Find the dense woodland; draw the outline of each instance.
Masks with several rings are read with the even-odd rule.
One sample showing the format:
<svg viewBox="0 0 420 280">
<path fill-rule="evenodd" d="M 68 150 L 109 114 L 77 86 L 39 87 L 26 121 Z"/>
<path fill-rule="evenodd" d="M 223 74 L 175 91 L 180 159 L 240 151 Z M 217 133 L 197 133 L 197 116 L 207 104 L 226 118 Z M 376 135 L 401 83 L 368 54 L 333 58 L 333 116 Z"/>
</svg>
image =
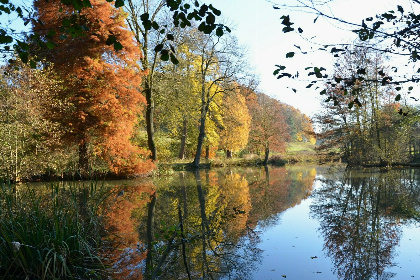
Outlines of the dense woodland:
<svg viewBox="0 0 420 280">
<path fill-rule="evenodd" d="M 38 67 L 32 68 L 16 59 L 2 67 L 0 84 L 1 112 L 0 130 L 1 152 L 1 177 L 15 181 L 40 177 L 46 174 L 56 175 L 71 174 L 85 175 L 91 172 L 111 173 L 122 176 L 144 174 L 154 169 L 159 161 L 167 162 L 176 159 L 188 159 L 198 166 L 201 156 L 206 158 L 242 156 L 246 154 L 262 155 L 267 163 L 270 151 L 283 152 L 287 141 L 315 141 L 311 120 L 299 111 L 257 91 L 251 73 L 247 73 L 245 55 L 232 34 L 221 36 L 201 32 L 194 26 L 182 29 L 173 26 L 165 30 L 146 28 L 137 16 L 138 10 L 149 9 L 155 19 L 169 25 L 168 12 L 162 2 L 150 7 L 137 7 L 130 1 L 125 12 L 104 1 L 92 1 L 94 9 L 86 8 L 77 13 L 78 20 L 87 27 L 83 36 L 59 34 L 63 18 L 76 15 L 73 8 L 56 1 L 34 1 L 35 17 L 32 22 L 34 32 L 47 40 L 58 42 L 56 47 L 40 47 L 38 43 L 29 44 Z M 166 61 L 156 49 L 167 41 L 168 36 L 171 40 L 171 61 Z M 120 51 L 109 40 L 109 34 L 114 34 L 123 47 Z"/>
<path fill-rule="evenodd" d="M 285 152 L 286 142 L 295 141 L 315 143 L 316 139 L 311 120 L 299 111 L 258 91 L 258 84 L 246 60 L 246 55 L 231 32 L 225 25 L 215 25 L 215 17 L 221 13 L 213 7 L 204 5 L 191 18 L 205 19 L 205 26 L 181 18 L 181 24 L 177 23 L 168 6 L 169 1 L 153 1 L 145 3 L 129 0 L 121 8 L 104 0 L 90 1 L 92 7 L 79 7 L 59 1 L 34 0 L 31 18 L 32 34 L 25 44 L 18 44 L 17 55 L 1 68 L 0 87 L 1 109 L 0 120 L 0 177 L 15 181 L 38 178 L 47 175 L 70 175 L 85 176 L 94 172 L 124 176 L 146 174 L 155 169 L 157 164 L 178 159 L 192 162 L 193 167 L 198 168 L 202 158 L 261 157 L 263 163 L 267 164 L 271 152 Z M 355 165 L 366 164 L 385 165 L 417 160 L 420 148 L 418 110 L 397 101 L 394 85 L 385 86 L 376 82 L 390 70 L 379 54 L 359 46 L 345 51 L 337 60 L 335 74 L 337 84 L 324 83 L 325 109 L 316 116 L 320 131 L 318 138 L 319 149 Z M 344 77 L 353 76 L 355 70 L 360 78 L 350 81 Z M 316 76 L 322 76 L 317 67 Z"/>
</svg>

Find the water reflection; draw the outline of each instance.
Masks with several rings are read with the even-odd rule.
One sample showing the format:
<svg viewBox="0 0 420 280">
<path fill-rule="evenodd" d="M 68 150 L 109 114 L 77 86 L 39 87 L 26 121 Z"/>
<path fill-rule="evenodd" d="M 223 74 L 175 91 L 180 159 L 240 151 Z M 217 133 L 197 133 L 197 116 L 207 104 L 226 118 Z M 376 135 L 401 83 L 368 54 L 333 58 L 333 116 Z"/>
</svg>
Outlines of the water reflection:
<svg viewBox="0 0 420 280">
<path fill-rule="evenodd" d="M 130 221 L 137 220 L 139 240 L 136 248 L 132 246 L 125 249 L 114 267 L 120 270 L 119 279 L 141 279 L 140 273 L 144 279 L 247 279 L 252 271 L 256 271 L 262 259 L 262 251 L 258 248 L 261 232 L 255 230 L 257 225 L 268 226 L 274 222 L 277 214 L 299 203 L 310 194 L 315 176 L 315 169 L 289 170 L 282 168 L 251 168 L 243 170 L 229 169 L 194 172 L 180 172 L 174 176 L 154 181 L 156 192 L 150 192 L 148 203 L 136 208 L 133 204 L 121 208 L 127 210 L 126 214 L 115 212 L 115 216 L 123 220 L 122 216 L 126 215 Z"/>
<path fill-rule="evenodd" d="M 383 172 L 362 173 L 355 171 L 347 171 L 341 180 L 325 179 L 322 188 L 314 193 L 314 201 L 311 209 L 313 216 L 320 221 L 320 230 L 324 239 L 324 251 L 332 259 L 336 275 L 341 279 L 392 279 L 396 274 L 385 271 L 394 265 L 392 261 L 395 254 L 395 249 L 401 237 L 401 224 L 410 223 L 419 218 L 420 195 L 419 180 L 419 170 L 392 170 Z"/>
</svg>

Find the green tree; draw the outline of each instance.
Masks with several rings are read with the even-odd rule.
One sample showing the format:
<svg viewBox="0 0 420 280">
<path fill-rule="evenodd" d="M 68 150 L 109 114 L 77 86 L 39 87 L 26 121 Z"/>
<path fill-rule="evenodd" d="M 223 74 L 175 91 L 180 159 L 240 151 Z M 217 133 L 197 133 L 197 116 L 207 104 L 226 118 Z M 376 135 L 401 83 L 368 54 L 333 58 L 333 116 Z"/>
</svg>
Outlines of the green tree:
<svg viewBox="0 0 420 280">
<path fill-rule="evenodd" d="M 64 103 L 59 103 L 54 97 L 62 88 L 62 84 L 54 75 L 50 68 L 38 69 L 33 69 L 21 64 L 17 71 L 16 64 L 1 67 L 0 78 L 0 146 L 0 177 L 9 179 L 16 182 L 22 179 L 28 179 L 35 175 L 43 175 L 48 169 L 56 171 L 64 171 L 65 165 L 69 155 L 58 150 L 60 143 L 59 139 L 63 131 L 59 124 L 46 119 L 45 116 L 51 108 L 64 109 Z"/>
</svg>

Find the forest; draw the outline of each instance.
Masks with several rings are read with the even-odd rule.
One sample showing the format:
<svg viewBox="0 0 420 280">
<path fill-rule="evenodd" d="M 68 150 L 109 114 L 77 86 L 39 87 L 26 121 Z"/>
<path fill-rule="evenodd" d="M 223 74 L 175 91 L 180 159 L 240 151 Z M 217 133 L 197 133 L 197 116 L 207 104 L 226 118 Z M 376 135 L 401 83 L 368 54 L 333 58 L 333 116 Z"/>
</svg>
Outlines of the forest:
<svg viewBox="0 0 420 280">
<path fill-rule="evenodd" d="M 343 160 L 352 165 L 387 165 L 413 162 L 419 159 L 419 111 L 415 106 L 403 104 L 394 84 L 385 85 L 377 82 L 389 73 L 390 67 L 377 52 L 360 44 L 342 51 L 333 70 L 336 83 L 325 82 L 321 94 L 326 96 L 323 110 L 312 119 L 291 106 L 282 103 L 258 90 L 258 81 L 247 61 L 246 54 L 229 28 L 217 22 L 220 11 L 210 5 L 194 3 L 196 9 L 189 13 L 190 5 L 171 6 L 172 1 L 154 1 L 145 3 L 129 0 L 124 3 L 96 0 L 86 6 L 71 2 L 35 0 L 30 18 L 21 15 L 32 28 L 23 41 L 17 40 L 13 49 L 10 45 L 14 40 L 2 30 L 3 53 L 12 57 L 1 68 L 0 87 L 1 109 L 0 130 L 1 153 L 0 178 L 15 181 L 41 179 L 47 176 L 86 176 L 90 174 L 110 174 L 116 176 L 136 176 L 153 172 L 159 163 L 182 161 L 198 169 L 201 159 L 259 158 L 262 164 L 267 164 L 273 152 L 281 159 L 289 142 L 317 143 L 318 153 L 337 160 Z M 313 75 L 323 77 L 320 69 L 315 67 Z M 278 75 L 285 67 L 280 65 L 273 75 Z M 11 10 L 21 14 L 17 7 L 9 3 Z M 285 32 L 290 31 L 284 18 Z M 314 122 L 319 129 L 314 133 Z M 289 52 L 285 57 L 294 57 Z"/>
<path fill-rule="evenodd" d="M 247 154 L 262 155 L 266 164 L 270 151 L 283 152 L 288 141 L 303 141 L 315 143 L 311 120 L 301 112 L 258 91 L 251 73 L 247 73 L 245 55 L 232 34 L 219 35 L 202 33 L 197 26 L 179 28 L 172 23 L 163 1 L 143 8 L 139 3 L 129 1 L 125 11 L 105 1 L 91 1 L 95 9 L 85 8 L 78 13 L 78 22 L 87 27 L 83 34 L 59 34 L 64 24 L 63 18 L 75 16 L 75 9 L 60 2 L 61 1 L 34 1 L 35 16 L 32 20 L 32 32 L 39 35 L 42 41 L 29 41 L 30 61 L 36 63 L 35 68 L 16 57 L 1 67 L 0 93 L 1 103 L 0 140 L 2 146 L 0 172 L 2 178 L 14 181 L 42 178 L 47 174 L 61 176 L 70 174 L 84 176 L 89 173 L 96 173 L 126 176 L 145 174 L 155 169 L 158 163 L 179 159 L 192 162 L 198 167 L 201 157 L 208 159 L 217 157 L 230 158 Z M 148 27 L 139 17 L 138 11 L 147 8 L 154 19 L 167 27 L 162 29 Z M 158 52 L 166 44 L 170 45 L 170 54 Z M 114 34 L 118 41 L 110 42 L 109 34 Z M 117 42 L 123 49 L 115 48 Z M 164 54 L 169 54 L 170 59 L 165 59 Z"/>
</svg>

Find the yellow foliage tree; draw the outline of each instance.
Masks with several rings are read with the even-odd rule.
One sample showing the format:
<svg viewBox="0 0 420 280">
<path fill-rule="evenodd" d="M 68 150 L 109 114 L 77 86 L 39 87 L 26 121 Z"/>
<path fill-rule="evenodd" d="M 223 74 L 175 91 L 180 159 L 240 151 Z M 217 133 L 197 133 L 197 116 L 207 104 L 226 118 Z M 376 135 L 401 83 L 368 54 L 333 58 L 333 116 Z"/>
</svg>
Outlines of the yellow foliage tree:
<svg viewBox="0 0 420 280">
<path fill-rule="evenodd" d="M 251 123 L 251 119 L 246 102 L 245 97 L 241 95 L 238 89 L 235 89 L 231 94 L 227 94 L 224 96 L 223 109 L 222 111 L 224 127 L 220 134 L 221 140 L 219 146 L 222 149 L 226 151 L 227 158 L 232 158 L 232 152 L 238 151 L 247 146 Z"/>
</svg>

